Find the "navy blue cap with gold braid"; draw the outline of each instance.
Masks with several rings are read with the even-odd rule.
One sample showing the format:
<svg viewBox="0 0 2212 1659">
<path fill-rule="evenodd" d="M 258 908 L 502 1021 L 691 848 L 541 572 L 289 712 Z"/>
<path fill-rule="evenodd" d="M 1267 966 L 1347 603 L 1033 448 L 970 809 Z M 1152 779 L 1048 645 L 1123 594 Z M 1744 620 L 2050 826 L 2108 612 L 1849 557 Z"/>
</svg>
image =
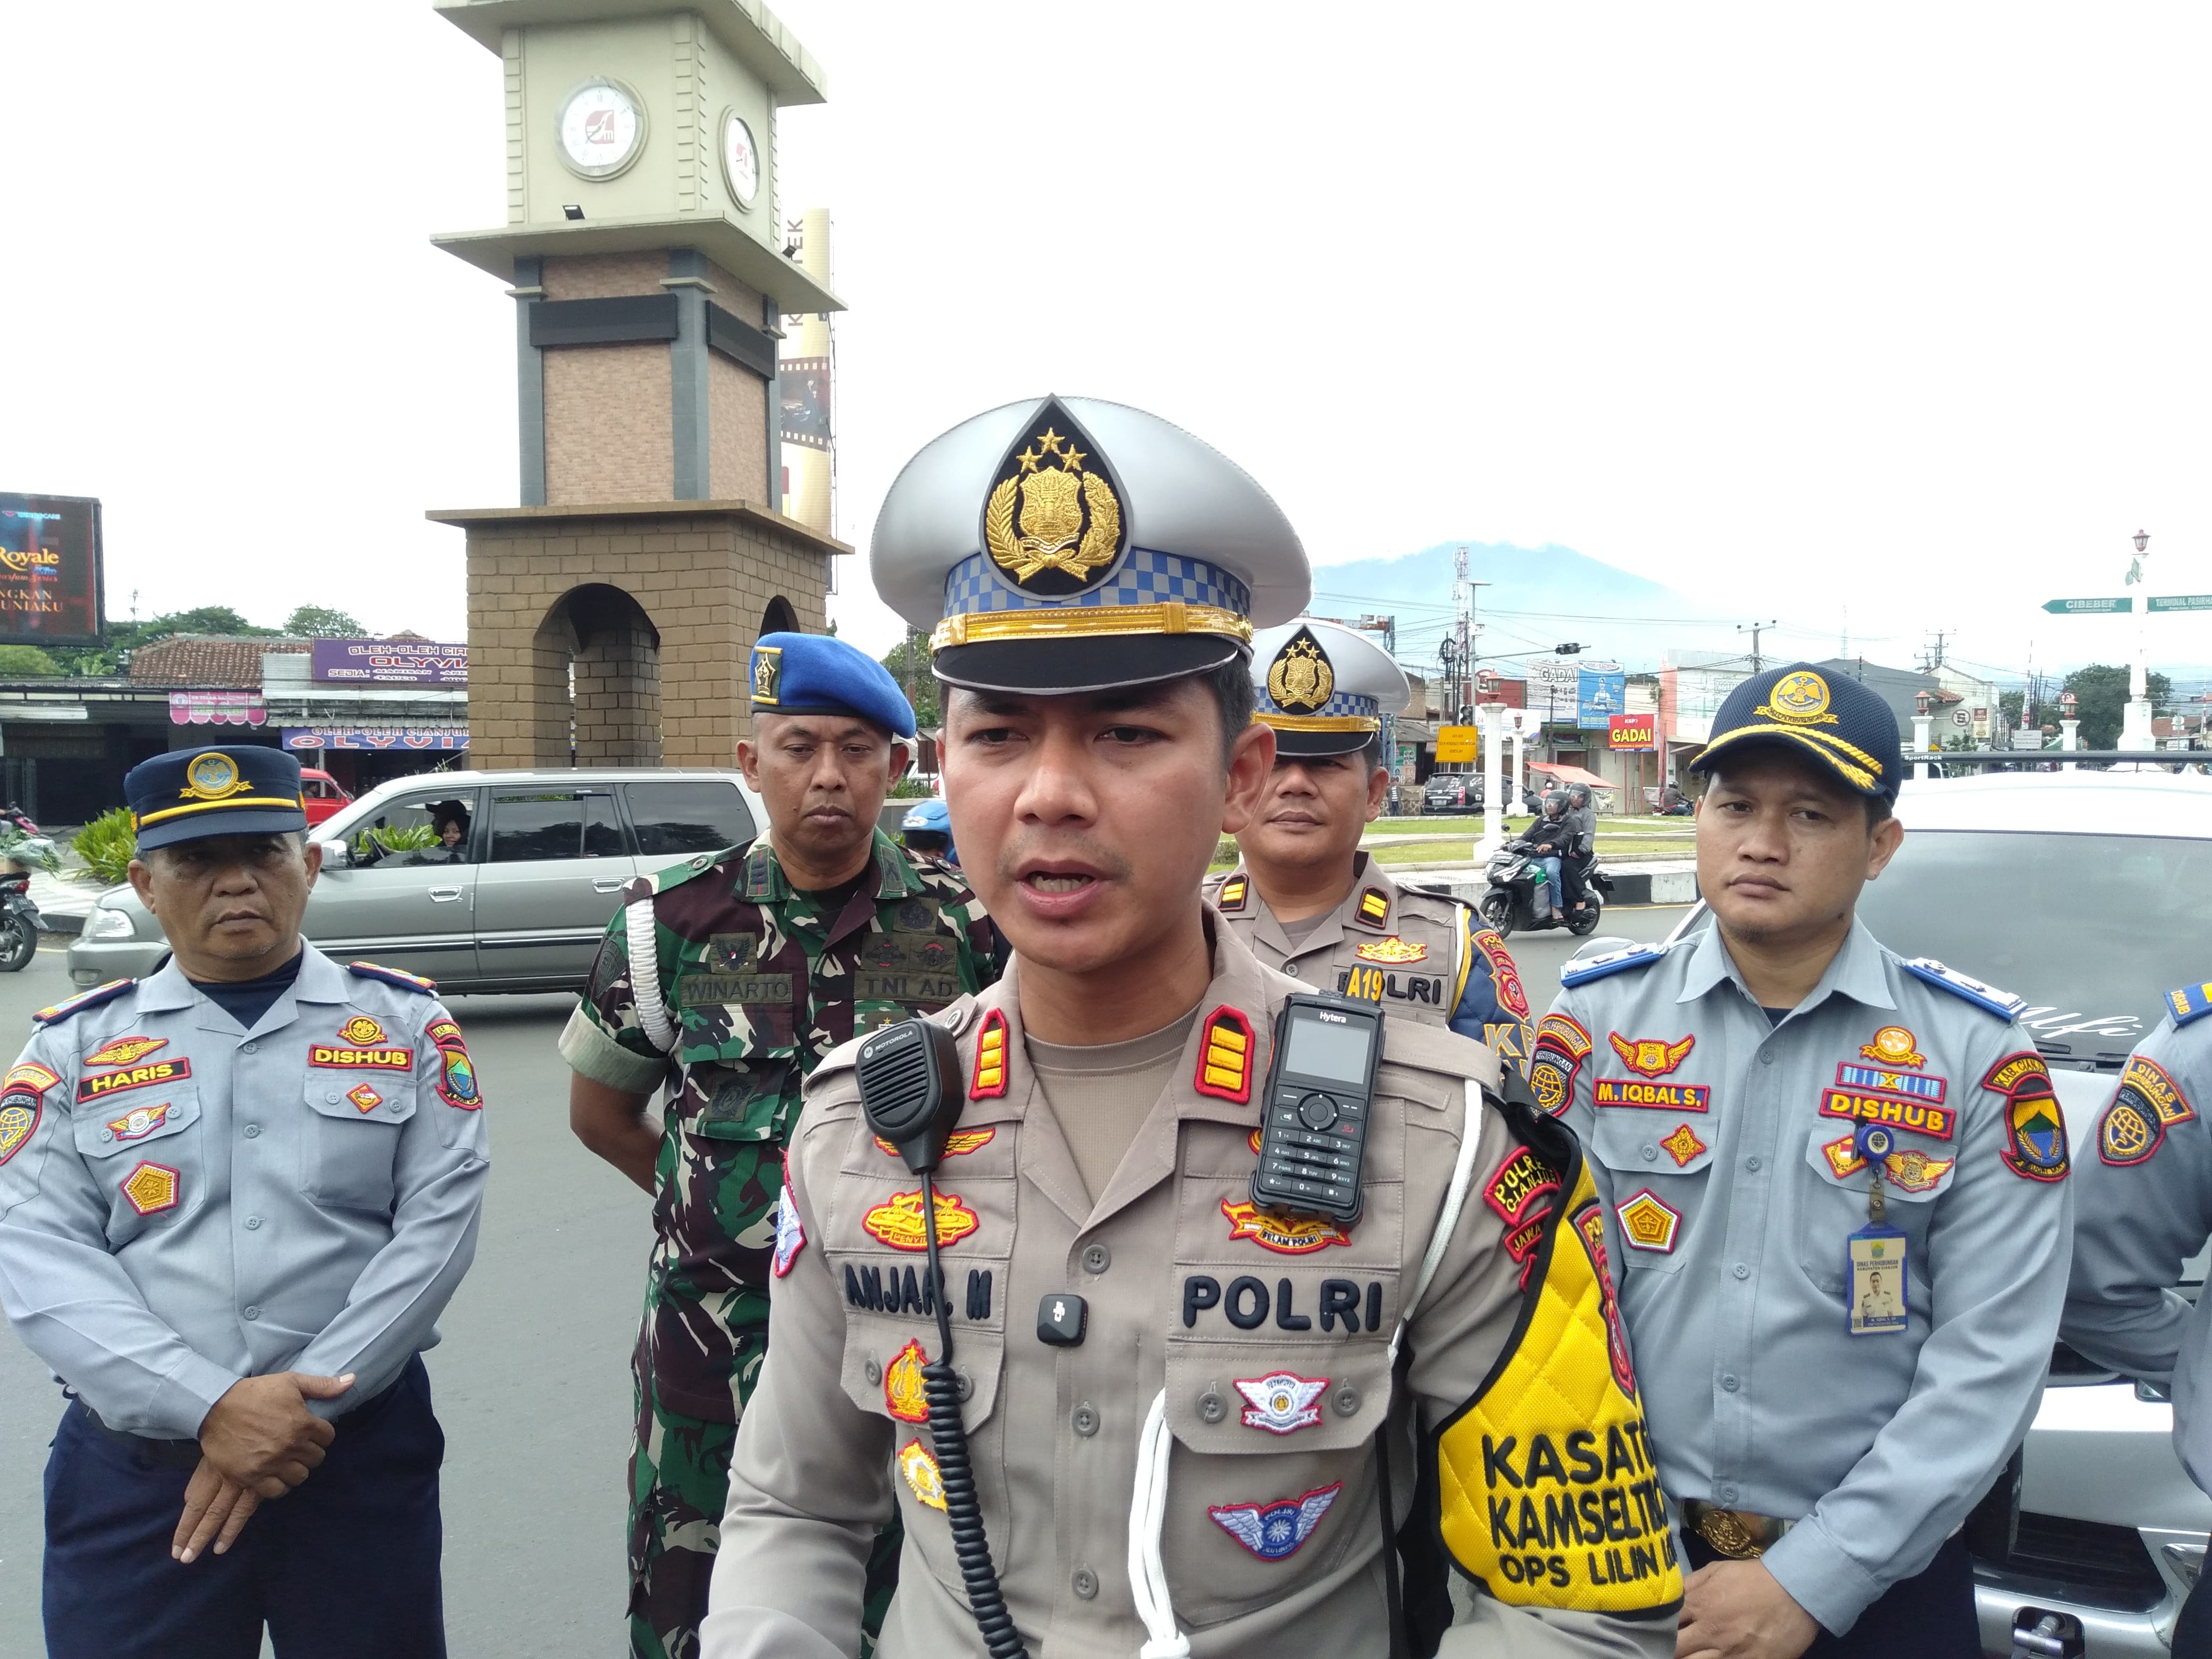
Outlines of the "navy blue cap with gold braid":
<svg viewBox="0 0 2212 1659">
<path fill-rule="evenodd" d="M 1900 733 L 1895 716 L 1883 699 L 1856 680 L 1801 663 L 1748 678 L 1731 690 L 1711 720 L 1711 738 L 1691 764 L 1693 770 L 1705 771 L 1753 745 L 1782 746 L 1815 757 L 1856 793 L 1894 801 L 1903 770 Z"/>
<path fill-rule="evenodd" d="M 252 744 L 170 751 L 139 763 L 125 775 L 125 788 L 140 851 L 216 836 L 271 834 L 303 830 L 308 826 L 302 804 L 300 762 L 284 750 Z"/>
<path fill-rule="evenodd" d="M 750 662 L 751 708 L 761 713 L 845 714 L 871 721 L 900 738 L 911 738 L 916 732 L 913 708 L 888 670 L 849 643 L 831 636 L 774 632 L 760 637 L 754 648 Z"/>
</svg>

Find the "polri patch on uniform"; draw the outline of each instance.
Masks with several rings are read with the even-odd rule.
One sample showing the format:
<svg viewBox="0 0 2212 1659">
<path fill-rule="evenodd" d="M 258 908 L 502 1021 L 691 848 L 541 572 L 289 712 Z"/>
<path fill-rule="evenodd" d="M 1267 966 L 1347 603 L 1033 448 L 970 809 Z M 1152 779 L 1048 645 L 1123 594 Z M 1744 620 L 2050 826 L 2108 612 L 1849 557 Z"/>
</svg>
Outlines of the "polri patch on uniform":
<svg viewBox="0 0 2212 1659">
<path fill-rule="evenodd" d="M 1485 927 L 1475 931 L 1471 935 L 1473 944 L 1486 963 L 1498 1005 L 1520 1020 L 1526 1021 L 1532 1012 L 1516 966 L 1501 936 L 1493 929 Z"/>
<path fill-rule="evenodd" d="M 1329 1378 L 1307 1378 L 1284 1370 L 1257 1378 L 1231 1380 L 1247 1402 L 1241 1417 L 1243 1425 L 1281 1436 L 1321 1423 L 1323 1414 L 1316 1402 L 1328 1384 Z"/>
<path fill-rule="evenodd" d="M 918 1340 L 909 1340 L 883 1372 L 883 1384 L 886 1412 L 896 1420 L 916 1424 L 927 1421 L 927 1411 L 923 1375 L 926 1355 Z"/>
<path fill-rule="evenodd" d="M 164 1103 L 157 1105 L 137 1107 L 120 1118 L 106 1121 L 106 1128 L 117 1142 L 128 1142 L 144 1139 L 165 1127 L 173 1103 Z"/>
<path fill-rule="evenodd" d="M 1253 1024 L 1241 1010 L 1224 1004 L 1207 1017 L 1200 1047 L 1194 1083 L 1197 1092 L 1242 1104 L 1249 1103 L 1255 1043 Z"/>
<path fill-rule="evenodd" d="M 1002 1012 L 997 1007 L 986 1010 L 977 1033 L 974 1069 L 969 1092 L 970 1100 L 1003 1097 L 1007 1091 L 1006 1051 L 1008 1026 Z"/>
<path fill-rule="evenodd" d="M 104 1073 L 81 1078 L 76 1091 L 79 1103 L 100 1098 L 114 1093 L 161 1085 L 191 1078 L 191 1071 L 190 1058 L 181 1056 L 170 1060 L 155 1061 L 119 1071 Z"/>
<path fill-rule="evenodd" d="M 917 1440 L 909 1441 L 897 1454 L 898 1468 L 919 1503 L 943 1512 L 947 1507 L 941 1475 L 935 1456 Z"/>
<path fill-rule="evenodd" d="M 1600 1292 L 1601 1311 L 1606 1328 L 1607 1353 L 1613 1377 L 1618 1389 L 1633 1405 L 1638 1403 L 1637 1387 L 1628 1340 L 1609 1264 L 1609 1254 L 1605 1238 L 1602 1206 L 1593 1198 L 1574 1217 L 1575 1228 L 1587 1253 Z"/>
<path fill-rule="evenodd" d="M 4 1166 L 28 1140 L 36 1129 L 44 1109 L 41 1094 L 24 1090 L 11 1090 L 0 1096 L 0 1166 Z"/>
<path fill-rule="evenodd" d="M 1617 1032 L 1607 1033 L 1612 1048 L 1626 1066 L 1644 1078 L 1657 1079 L 1676 1069 L 1693 1048 L 1696 1040 L 1693 1033 L 1673 1042 L 1663 1039 L 1625 1039 Z"/>
<path fill-rule="evenodd" d="M 180 1175 L 177 1169 L 143 1161 L 118 1185 L 122 1195 L 140 1217 L 150 1216 L 174 1208 L 180 1200 Z"/>
<path fill-rule="evenodd" d="M 1646 1188 L 1619 1206 L 1616 1213 L 1625 1241 L 1631 1249 L 1651 1253 L 1671 1254 L 1675 1248 L 1681 1214 Z"/>
<path fill-rule="evenodd" d="M 1304 1255 L 1334 1245 L 1350 1245 L 1352 1237 L 1341 1226 L 1326 1218 L 1289 1218 L 1262 1210 L 1249 1201 L 1223 1199 L 1219 1208 L 1231 1223 L 1231 1240 L 1249 1240 L 1269 1250 L 1280 1254 Z"/>
<path fill-rule="evenodd" d="M 891 1249 L 920 1253 L 927 1251 L 921 1192 L 896 1193 L 891 1199 L 868 1210 L 861 1220 L 864 1231 Z M 939 1249 L 945 1249 L 975 1233 L 980 1228 L 980 1218 L 961 1199 L 939 1188 L 936 1190 L 934 1219 Z"/>
<path fill-rule="evenodd" d="M 83 1062 L 87 1066 L 131 1066 L 167 1043 L 168 1040 L 133 1035 L 118 1037 L 112 1040 L 86 1056 Z"/>
<path fill-rule="evenodd" d="M 1295 1553 L 1313 1534 L 1342 1489 L 1339 1481 L 1288 1499 L 1208 1507 L 1212 1520 L 1256 1558 L 1271 1563 L 1283 1560 Z"/>
<path fill-rule="evenodd" d="M 787 1277 L 806 1241 L 803 1225 L 787 1180 L 781 1188 L 775 1231 L 772 1269 L 775 1278 Z"/>
<path fill-rule="evenodd" d="M 1526 1220 L 1530 1206 L 1547 1194 L 1557 1193 L 1560 1188 L 1559 1172 L 1526 1147 L 1517 1147 L 1510 1152 L 1486 1183 L 1485 1200 L 1510 1229 Z"/>
</svg>

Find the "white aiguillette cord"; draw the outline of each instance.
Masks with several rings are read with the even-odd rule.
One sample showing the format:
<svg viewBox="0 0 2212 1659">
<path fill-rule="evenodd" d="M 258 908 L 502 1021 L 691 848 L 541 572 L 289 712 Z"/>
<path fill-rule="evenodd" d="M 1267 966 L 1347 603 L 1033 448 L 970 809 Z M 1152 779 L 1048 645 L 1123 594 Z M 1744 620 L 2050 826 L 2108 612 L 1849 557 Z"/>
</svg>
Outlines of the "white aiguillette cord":
<svg viewBox="0 0 2212 1659">
<path fill-rule="evenodd" d="M 641 1030 L 654 1048 L 665 1054 L 674 1047 L 676 1036 L 661 995 L 658 975 L 658 951 L 650 878 L 639 878 L 631 884 L 624 911 L 629 963 L 635 1008 Z M 642 884 L 644 891 L 635 891 Z"/>
<path fill-rule="evenodd" d="M 1161 1552 L 1173 1436 L 1167 1426 L 1167 1394 L 1164 1388 L 1152 1400 L 1139 1439 L 1128 1532 L 1127 1564 L 1133 1598 L 1149 1638 L 1139 1649 L 1138 1659 L 1189 1659 L 1189 1641 L 1176 1627 Z M 1467 1079 L 1468 1109 L 1459 1150 L 1439 1218 L 1389 1345 L 1389 1357 L 1393 1367 L 1413 1311 L 1425 1297 L 1448 1250 L 1468 1192 L 1481 1132 L 1482 1085 L 1471 1078 Z"/>
</svg>

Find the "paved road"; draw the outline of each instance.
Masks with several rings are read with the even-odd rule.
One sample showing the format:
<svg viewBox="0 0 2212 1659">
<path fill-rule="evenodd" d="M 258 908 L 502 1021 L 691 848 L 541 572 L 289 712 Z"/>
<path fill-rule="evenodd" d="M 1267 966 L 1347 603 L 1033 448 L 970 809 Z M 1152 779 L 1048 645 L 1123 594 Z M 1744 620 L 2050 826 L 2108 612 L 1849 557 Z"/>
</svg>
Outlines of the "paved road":
<svg viewBox="0 0 2212 1659">
<path fill-rule="evenodd" d="M 623 1648 L 623 1480 L 631 1412 L 628 1359 L 650 1232 L 645 1197 L 574 1144 L 566 1127 L 567 1073 L 553 1047 L 569 1001 L 566 998 L 455 998 L 492 1113 L 493 1177 L 477 1263 L 443 1321 L 446 1340 L 427 1356 L 448 1448 L 444 1481 L 447 1608 L 456 1658 L 605 1659 Z M 62 1400 L 45 1370 L 10 1334 L 0 1331 L 0 1655 L 27 1659 L 40 1652 L 40 1471 Z M 20 975 L 0 975 L 0 1047 L 27 1030 L 29 1012 L 69 994 L 59 950 L 48 948 Z M 1561 932 L 1516 938 L 1510 944 L 1538 1012 L 1549 1006 L 1559 967 L 1578 942 Z M 1682 912 L 1673 908 L 1614 910 L 1604 932 L 1639 939 L 1661 938 Z M 281 1518 L 281 1505 L 252 1524 Z"/>
</svg>

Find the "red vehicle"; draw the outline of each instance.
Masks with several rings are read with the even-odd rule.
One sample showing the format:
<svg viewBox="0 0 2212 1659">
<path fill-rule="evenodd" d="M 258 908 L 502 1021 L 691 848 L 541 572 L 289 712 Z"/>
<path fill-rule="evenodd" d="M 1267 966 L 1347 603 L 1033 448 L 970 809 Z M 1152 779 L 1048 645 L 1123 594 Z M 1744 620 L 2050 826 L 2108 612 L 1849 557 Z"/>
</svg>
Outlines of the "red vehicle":
<svg viewBox="0 0 2212 1659">
<path fill-rule="evenodd" d="M 316 769 L 303 768 L 301 771 L 302 801 L 309 827 L 319 825 L 337 813 L 354 799 L 327 772 Z"/>
</svg>

